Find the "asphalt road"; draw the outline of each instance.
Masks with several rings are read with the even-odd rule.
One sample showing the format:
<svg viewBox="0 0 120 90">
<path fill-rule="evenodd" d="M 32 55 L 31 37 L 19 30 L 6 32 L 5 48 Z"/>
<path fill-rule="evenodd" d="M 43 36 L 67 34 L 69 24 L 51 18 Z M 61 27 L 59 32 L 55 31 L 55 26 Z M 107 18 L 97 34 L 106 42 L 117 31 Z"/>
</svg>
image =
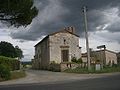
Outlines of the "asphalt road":
<svg viewBox="0 0 120 90">
<path fill-rule="evenodd" d="M 105 77 L 93 79 L 83 80 L 79 80 L 67 82 L 63 82 L 45 83 L 31 84 L 15 85 L 0 86 L 0 90 L 120 90 L 120 75 L 115 75 L 111 76 Z"/>
</svg>

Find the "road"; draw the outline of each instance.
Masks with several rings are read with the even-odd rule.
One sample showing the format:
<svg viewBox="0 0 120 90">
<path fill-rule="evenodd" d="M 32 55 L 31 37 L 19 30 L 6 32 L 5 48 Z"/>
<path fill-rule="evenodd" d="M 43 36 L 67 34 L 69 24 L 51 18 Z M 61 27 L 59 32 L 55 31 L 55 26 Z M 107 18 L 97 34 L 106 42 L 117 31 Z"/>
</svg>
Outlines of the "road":
<svg viewBox="0 0 120 90">
<path fill-rule="evenodd" d="M 113 73 L 109 74 L 111 73 L 107 74 L 108 73 L 104 74 L 78 74 L 70 73 L 56 72 L 47 71 L 37 70 L 27 70 L 26 73 L 27 73 L 27 77 L 13 80 L 6 81 L 4 82 L 0 82 L 0 85 L 8 85 L 23 84 L 38 83 L 42 83 L 51 82 L 49 83 L 53 82 L 70 81 L 80 80 L 89 79 L 104 77 L 114 75 L 118 74 L 117 73 Z"/>
<path fill-rule="evenodd" d="M 0 90 L 120 90 L 120 74 L 116 74 L 118 75 L 112 75 L 105 77 L 98 78 L 88 79 L 79 80 L 64 82 L 65 81 L 61 82 L 54 82 L 44 83 L 30 84 L 14 85 L 0 86 Z"/>
</svg>

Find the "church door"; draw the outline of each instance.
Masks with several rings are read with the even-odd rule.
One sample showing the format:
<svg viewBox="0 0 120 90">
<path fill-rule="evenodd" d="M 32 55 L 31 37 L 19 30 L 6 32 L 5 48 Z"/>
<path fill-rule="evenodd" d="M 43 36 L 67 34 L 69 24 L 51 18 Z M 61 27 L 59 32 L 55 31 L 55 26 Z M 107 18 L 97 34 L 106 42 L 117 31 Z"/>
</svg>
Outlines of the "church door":
<svg viewBox="0 0 120 90">
<path fill-rule="evenodd" d="M 61 54 L 62 58 L 63 63 L 64 62 L 68 62 L 69 60 L 69 50 L 62 50 L 61 52 L 62 56 Z"/>
</svg>

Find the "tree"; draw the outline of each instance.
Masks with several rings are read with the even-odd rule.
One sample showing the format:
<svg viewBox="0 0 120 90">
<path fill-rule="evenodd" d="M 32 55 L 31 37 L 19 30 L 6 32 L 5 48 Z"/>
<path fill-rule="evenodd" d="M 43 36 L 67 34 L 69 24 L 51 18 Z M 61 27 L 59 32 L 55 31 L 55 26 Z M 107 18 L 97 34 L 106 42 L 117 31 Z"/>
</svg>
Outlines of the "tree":
<svg viewBox="0 0 120 90">
<path fill-rule="evenodd" d="M 15 50 L 14 46 L 10 43 L 3 41 L 1 41 L 0 44 L 0 55 L 3 56 L 14 58 L 15 56 Z"/>
<path fill-rule="evenodd" d="M 0 19 L 3 23 L 7 23 L 16 27 L 22 26 L 26 26 L 30 24 L 31 23 L 33 18 L 38 14 L 38 11 L 36 7 L 34 6 L 33 5 L 33 0 L 0 0 Z"/>
<path fill-rule="evenodd" d="M 15 46 L 15 51 L 16 53 L 15 57 L 18 57 L 20 60 L 23 56 L 23 53 L 21 49 L 17 46 Z"/>
<path fill-rule="evenodd" d="M 23 53 L 21 49 L 17 46 L 14 47 L 11 43 L 3 41 L 1 41 L 0 44 L 0 56 L 4 56 L 13 58 L 17 58 L 21 59 L 23 57 Z"/>
</svg>

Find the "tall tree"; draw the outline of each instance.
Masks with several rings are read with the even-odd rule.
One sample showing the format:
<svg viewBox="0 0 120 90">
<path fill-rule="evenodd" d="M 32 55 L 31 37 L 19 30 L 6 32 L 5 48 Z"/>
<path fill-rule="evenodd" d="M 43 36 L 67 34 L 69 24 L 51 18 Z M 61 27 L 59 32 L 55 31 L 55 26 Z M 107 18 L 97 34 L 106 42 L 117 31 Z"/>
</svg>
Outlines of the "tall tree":
<svg viewBox="0 0 120 90">
<path fill-rule="evenodd" d="M 23 53 L 21 49 L 17 46 L 14 47 L 11 43 L 3 41 L 1 41 L 0 44 L 0 56 L 4 56 L 9 57 L 21 59 L 23 57 Z"/>
<path fill-rule="evenodd" d="M 15 56 L 15 50 L 14 46 L 10 43 L 3 41 L 1 41 L 0 44 L 0 55 L 3 56 L 10 57 L 14 58 Z"/>
<path fill-rule="evenodd" d="M 36 7 L 34 6 L 33 5 L 33 0 L 0 0 L 0 20 L 4 23 L 9 23 L 10 25 L 14 25 L 16 27 L 22 26 L 26 26 L 30 24 L 31 23 L 33 18 L 38 14 L 38 11 Z"/>
</svg>

